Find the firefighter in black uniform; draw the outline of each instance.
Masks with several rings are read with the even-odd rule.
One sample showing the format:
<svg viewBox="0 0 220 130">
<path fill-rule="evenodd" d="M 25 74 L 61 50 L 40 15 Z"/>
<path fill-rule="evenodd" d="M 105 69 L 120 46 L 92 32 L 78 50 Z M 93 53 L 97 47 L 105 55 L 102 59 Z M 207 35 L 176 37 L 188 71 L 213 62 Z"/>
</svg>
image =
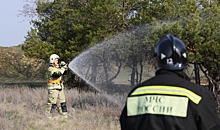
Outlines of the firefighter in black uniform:
<svg viewBox="0 0 220 130">
<path fill-rule="evenodd" d="M 216 111 L 216 106 L 214 98 L 211 92 L 210 93 L 207 89 L 189 81 L 188 76 L 182 71 L 188 66 L 187 59 L 187 51 L 185 46 L 183 42 L 178 38 L 170 34 L 167 35 L 167 36 L 159 41 L 155 50 L 156 66 L 156 76 L 136 86 L 129 94 L 127 98 L 125 106 L 121 114 L 120 119 L 121 130 L 220 130 L 220 121 Z"/>
</svg>

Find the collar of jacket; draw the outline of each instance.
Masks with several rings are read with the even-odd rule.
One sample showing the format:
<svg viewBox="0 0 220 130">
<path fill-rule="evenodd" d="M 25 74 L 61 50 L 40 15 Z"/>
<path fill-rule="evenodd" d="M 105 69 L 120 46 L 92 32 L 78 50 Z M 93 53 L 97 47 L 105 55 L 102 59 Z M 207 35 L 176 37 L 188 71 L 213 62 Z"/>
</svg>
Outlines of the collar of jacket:
<svg viewBox="0 0 220 130">
<path fill-rule="evenodd" d="M 156 72 L 156 75 L 166 74 L 175 75 L 179 77 L 187 80 L 190 81 L 190 78 L 187 76 L 188 75 L 181 70 L 175 71 L 164 70 L 160 70 Z"/>
</svg>

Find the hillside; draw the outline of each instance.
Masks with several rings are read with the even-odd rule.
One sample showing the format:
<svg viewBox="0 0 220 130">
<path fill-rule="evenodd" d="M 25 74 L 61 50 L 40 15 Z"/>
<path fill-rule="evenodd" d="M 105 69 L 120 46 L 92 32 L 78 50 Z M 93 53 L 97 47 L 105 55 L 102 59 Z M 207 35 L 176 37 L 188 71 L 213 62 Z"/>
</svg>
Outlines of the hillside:
<svg viewBox="0 0 220 130">
<path fill-rule="evenodd" d="M 1 82 L 19 82 L 26 81 L 41 80 L 45 79 L 46 73 L 44 65 L 44 61 L 37 59 L 27 58 L 21 50 L 21 46 L 14 46 L 12 47 L 0 47 L 0 76 Z"/>
</svg>

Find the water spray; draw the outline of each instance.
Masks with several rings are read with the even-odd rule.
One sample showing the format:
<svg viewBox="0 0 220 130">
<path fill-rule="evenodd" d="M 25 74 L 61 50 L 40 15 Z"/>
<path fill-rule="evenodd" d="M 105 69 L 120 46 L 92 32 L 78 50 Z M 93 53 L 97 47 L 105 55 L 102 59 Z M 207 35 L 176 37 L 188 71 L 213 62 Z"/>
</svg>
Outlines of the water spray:
<svg viewBox="0 0 220 130">
<path fill-rule="evenodd" d="M 69 63 L 69 67 L 72 71 L 86 82 L 98 92 L 105 95 L 112 101 L 117 102 L 117 104 L 124 105 L 127 94 L 133 89 L 135 85 L 154 76 L 155 72 L 153 65 L 153 59 L 154 43 L 156 43 L 152 29 L 155 30 L 155 27 L 160 28 L 165 25 L 156 23 L 143 26 L 139 26 L 133 29 L 127 31 L 109 39 L 97 44 L 94 46 L 84 51 L 75 58 Z M 115 95 L 120 95 L 123 97 L 119 100 L 115 99 Z M 171 20 L 166 24 L 172 24 Z"/>
</svg>

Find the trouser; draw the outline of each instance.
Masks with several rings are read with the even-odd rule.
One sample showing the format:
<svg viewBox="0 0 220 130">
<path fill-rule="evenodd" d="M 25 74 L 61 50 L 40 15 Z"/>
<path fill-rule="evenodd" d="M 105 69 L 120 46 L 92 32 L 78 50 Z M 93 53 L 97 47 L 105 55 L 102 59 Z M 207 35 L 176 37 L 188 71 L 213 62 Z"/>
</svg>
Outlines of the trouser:
<svg viewBox="0 0 220 130">
<path fill-rule="evenodd" d="M 67 115 L 67 108 L 65 98 L 64 91 L 63 89 L 57 90 L 59 89 L 54 89 L 50 90 L 49 88 L 48 93 L 48 101 L 47 108 L 47 112 L 52 114 L 55 109 L 57 108 L 60 114 L 65 115 Z"/>
</svg>

